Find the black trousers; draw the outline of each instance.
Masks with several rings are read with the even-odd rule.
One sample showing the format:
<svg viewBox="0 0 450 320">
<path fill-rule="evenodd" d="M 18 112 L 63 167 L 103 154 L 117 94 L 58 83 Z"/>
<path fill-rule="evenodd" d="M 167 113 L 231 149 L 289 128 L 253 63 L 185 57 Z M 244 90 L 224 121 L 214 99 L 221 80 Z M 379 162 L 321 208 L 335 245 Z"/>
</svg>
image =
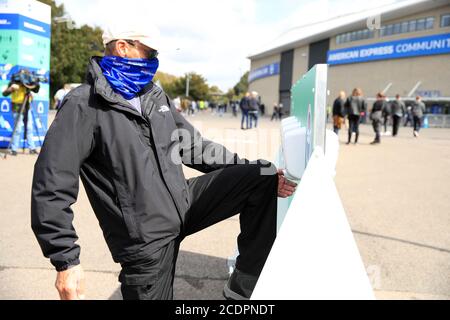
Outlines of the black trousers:
<svg viewBox="0 0 450 320">
<path fill-rule="evenodd" d="M 400 127 L 401 117 L 396 115 L 393 115 L 393 135 L 394 137 L 398 135 L 399 127 Z"/>
<path fill-rule="evenodd" d="M 385 134 L 387 132 L 387 128 L 389 121 L 389 116 L 384 116 L 383 127 L 384 125 L 384 130 Z"/>
<path fill-rule="evenodd" d="M 355 143 L 357 143 L 359 138 L 359 134 L 360 116 L 356 115 L 350 115 L 348 116 L 349 122 L 348 143 L 352 142 L 351 141 L 351 137 L 353 132 L 355 132 L 356 136 L 355 139 Z"/>
<path fill-rule="evenodd" d="M 414 131 L 419 132 L 422 126 L 422 118 L 420 117 L 415 116 L 413 117 Z"/>
<path fill-rule="evenodd" d="M 240 224 L 241 232 L 237 240 L 240 254 L 235 265 L 241 271 L 257 276 L 261 273 L 276 236 L 276 224 L 278 179 L 274 166 L 269 170 L 266 166 L 251 164 L 233 166 L 188 180 L 192 204 L 186 216 L 183 234 L 174 240 L 144 261 L 123 265 L 120 278 L 122 283 L 122 295 L 125 300 L 173 300 L 173 285 L 176 262 L 180 244 L 184 238 L 240 213 Z"/>
<path fill-rule="evenodd" d="M 373 119 L 372 124 L 375 134 L 375 142 L 380 142 L 381 140 L 381 124 L 382 126 L 381 120 L 374 120 Z"/>
</svg>

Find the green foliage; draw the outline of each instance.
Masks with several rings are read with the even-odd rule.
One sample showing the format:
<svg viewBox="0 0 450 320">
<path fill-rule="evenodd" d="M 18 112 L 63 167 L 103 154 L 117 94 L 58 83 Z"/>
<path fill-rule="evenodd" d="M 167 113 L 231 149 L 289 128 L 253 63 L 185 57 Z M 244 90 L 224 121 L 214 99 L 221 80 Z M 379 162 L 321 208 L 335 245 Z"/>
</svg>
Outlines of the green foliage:
<svg viewBox="0 0 450 320">
<path fill-rule="evenodd" d="M 179 96 L 185 96 L 186 94 L 187 76 L 189 76 L 189 97 L 194 100 L 198 101 L 203 100 L 209 100 L 211 96 L 210 95 L 210 89 L 204 77 L 196 73 L 191 73 L 184 76 L 178 78 L 173 84 L 172 93 L 172 97 Z"/>
<path fill-rule="evenodd" d="M 102 55 L 103 50 L 102 37 L 102 30 L 99 28 L 92 28 L 86 25 L 79 28 L 69 29 L 67 23 L 59 23 L 54 19 L 65 15 L 65 10 L 63 4 L 57 5 L 54 0 L 39 0 L 51 6 L 52 10 L 52 27 L 51 58 L 51 70 L 50 74 L 51 80 L 51 97 L 53 97 L 56 91 L 62 87 L 67 83 L 83 83 L 90 57 L 96 55 Z"/>
<path fill-rule="evenodd" d="M 158 71 L 155 76 L 153 82 L 158 83 L 169 96 L 170 97 L 175 97 L 176 95 L 174 91 L 174 84 L 177 80 L 177 77 L 160 71 Z"/>
<path fill-rule="evenodd" d="M 249 88 L 248 78 L 249 76 L 249 72 L 246 72 L 241 78 L 239 82 L 235 85 L 233 89 L 234 91 L 234 95 L 238 97 L 241 97 L 245 95 Z"/>
<path fill-rule="evenodd" d="M 57 5 L 55 0 L 39 0 L 39 1 L 51 6 L 52 19 L 51 66 L 50 78 L 51 76 L 51 98 L 53 98 L 54 94 L 67 83 L 80 83 L 84 82 L 87 66 L 91 57 L 103 55 L 102 32 L 101 28 L 94 28 L 85 25 L 71 30 L 66 22 L 58 22 L 58 18 L 66 16 L 65 8 L 63 4 Z M 189 84 L 189 98 L 197 101 L 206 100 L 220 101 L 242 95 L 248 90 L 248 73 L 243 76 L 238 84 L 225 95 L 221 91 L 218 87 L 214 86 L 210 88 L 205 78 L 201 75 L 194 72 L 189 74 L 190 79 Z M 159 82 L 167 94 L 172 98 L 179 97 L 185 97 L 186 93 L 186 79 L 187 75 L 180 77 L 176 77 L 162 72 L 158 72 L 155 78 L 155 82 Z"/>
</svg>

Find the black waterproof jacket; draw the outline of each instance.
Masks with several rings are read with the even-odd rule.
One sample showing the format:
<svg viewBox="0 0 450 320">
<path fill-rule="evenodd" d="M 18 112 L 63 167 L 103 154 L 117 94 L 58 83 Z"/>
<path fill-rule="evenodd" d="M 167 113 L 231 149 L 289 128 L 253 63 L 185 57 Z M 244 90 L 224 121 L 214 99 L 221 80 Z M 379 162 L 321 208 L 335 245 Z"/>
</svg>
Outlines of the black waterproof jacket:
<svg viewBox="0 0 450 320">
<path fill-rule="evenodd" d="M 343 99 L 339 98 L 338 98 L 334 101 L 333 108 L 333 116 L 345 117 L 344 113 L 345 107 L 345 102 Z"/>
<path fill-rule="evenodd" d="M 367 110 L 367 104 L 364 98 L 356 96 L 352 96 L 347 99 L 347 100 L 345 104 L 345 112 L 347 116 L 352 115 L 360 116 L 362 112 L 366 112 Z"/>
<path fill-rule="evenodd" d="M 373 107 L 370 115 L 370 119 L 375 122 L 381 122 L 383 115 L 384 110 L 386 110 L 387 106 L 387 102 L 384 100 L 377 100 L 373 105 Z"/>
<path fill-rule="evenodd" d="M 391 113 L 393 116 L 402 117 L 403 117 L 406 112 L 406 107 L 404 102 L 399 100 L 395 100 L 391 102 Z"/>
<path fill-rule="evenodd" d="M 250 107 L 250 99 L 246 97 L 243 97 L 240 102 L 240 107 L 241 111 L 243 111 L 244 112 L 249 111 Z"/>
<path fill-rule="evenodd" d="M 183 223 L 190 204 L 189 190 L 182 169 L 182 162 L 190 167 L 205 173 L 213 171 L 241 161 L 238 157 L 221 146 L 201 138 L 199 133 L 178 113 L 165 93 L 157 86 L 150 84 L 140 94 L 142 114 L 138 112 L 124 99 L 113 91 L 98 65 L 99 58 L 92 58 L 88 69 L 87 83 L 68 93 L 48 133 L 35 167 L 32 189 L 32 227 L 45 256 L 49 258 L 58 271 L 65 270 L 71 266 L 79 264 L 80 249 L 76 242 L 78 238 L 72 224 L 73 216 L 71 205 L 76 202 L 80 176 L 114 260 L 121 263 L 143 259 L 168 243 L 183 232 Z M 211 156 L 206 160 L 201 156 L 207 153 Z"/>
</svg>

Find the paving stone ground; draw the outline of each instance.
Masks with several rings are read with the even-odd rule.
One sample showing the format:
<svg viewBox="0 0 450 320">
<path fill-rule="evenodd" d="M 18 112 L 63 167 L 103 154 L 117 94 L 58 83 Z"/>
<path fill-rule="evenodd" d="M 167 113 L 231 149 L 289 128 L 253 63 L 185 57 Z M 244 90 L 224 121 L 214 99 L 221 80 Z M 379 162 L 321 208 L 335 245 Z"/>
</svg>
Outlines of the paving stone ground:
<svg viewBox="0 0 450 320">
<path fill-rule="evenodd" d="M 362 126 L 361 144 L 355 146 L 342 144 L 337 172 L 336 182 L 364 262 L 374 281 L 377 298 L 382 299 L 450 299 L 450 129 L 433 129 L 423 130 L 420 139 L 413 139 L 411 128 L 401 128 L 399 138 L 385 137 L 380 146 L 369 146 L 373 133 L 369 126 Z M 28 155 L 21 155 L 0 161 L 1 192 L 0 201 L 0 299 L 57 299 L 58 295 L 54 289 L 55 273 L 47 260 L 43 258 L 30 227 L 30 192 L 33 167 L 36 158 Z M 221 291 L 227 278 L 226 259 L 234 253 L 239 227 L 238 218 L 232 218 L 193 236 L 183 242 L 177 268 L 175 283 L 175 299 L 222 299 Z M 120 268 L 113 263 L 104 241 L 99 227 L 82 187 L 78 201 L 74 206 L 76 227 L 82 248 L 81 260 L 87 274 L 87 299 L 121 299 L 117 276 Z M 272 160 L 277 152 L 279 123 L 263 118 L 258 131 L 238 131 L 240 122 L 227 114 L 222 118 L 205 113 L 189 119 L 208 137 L 222 143 L 242 155 L 251 159 L 263 158 Z M 201 173 L 186 169 L 186 177 L 192 177 Z"/>
</svg>

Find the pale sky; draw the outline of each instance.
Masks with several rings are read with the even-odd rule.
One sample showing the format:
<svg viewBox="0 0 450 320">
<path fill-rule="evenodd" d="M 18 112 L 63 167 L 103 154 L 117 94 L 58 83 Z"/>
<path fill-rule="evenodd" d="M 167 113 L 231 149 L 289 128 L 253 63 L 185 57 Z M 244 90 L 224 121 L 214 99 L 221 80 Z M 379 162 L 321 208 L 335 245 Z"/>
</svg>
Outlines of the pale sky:
<svg viewBox="0 0 450 320">
<path fill-rule="evenodd" d="M 160 70 L 177 76 L 194 71 L 206 77 L 210 85 L 217 85 L 225 92 L 237 83 L 243 73 L 249 70 L 250 62 L 246 57 L 291 28 L 309 23 L 320 21 L 339 15 L 399 1 L 400 0 L 378 0 L 372 2 L 349 0 L 178 0 L 56 0 L 57 4 L 64 3 L 66 10 L 78 25 L 87 24 L 93 26 L 105 27 L 111 20 L 115 23 L 126 23 L 130 21 L 139 21 L 144 24 L 149 23 L 159 26 L 164 42 L 172 49 L 160 54 Z"/>
</svg>

